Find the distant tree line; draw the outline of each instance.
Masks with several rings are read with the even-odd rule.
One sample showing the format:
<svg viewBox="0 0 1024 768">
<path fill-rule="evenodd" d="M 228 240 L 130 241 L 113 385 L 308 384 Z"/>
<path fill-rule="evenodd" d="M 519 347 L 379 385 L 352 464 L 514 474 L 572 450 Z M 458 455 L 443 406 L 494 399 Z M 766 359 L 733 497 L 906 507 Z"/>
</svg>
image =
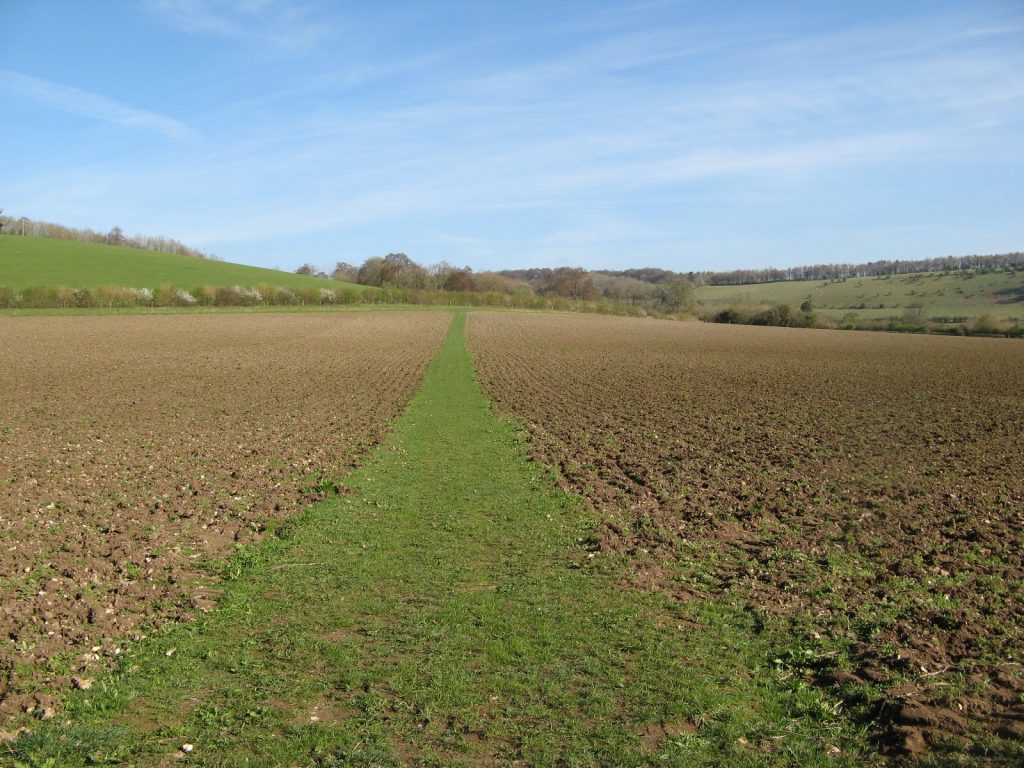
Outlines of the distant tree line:
<svg viewBox="0 0 1024 768">
<path fill-rule="evenodd" d="M 631 269 L 618 271 L 603 270 L 598 273 L 614 277 L 627 277 L 658 285 L 677 279 L 684 279 L 692 285 L 740 285 L 786 281 L 825 280 L 908 274 L 920 272 L 950 272 L 970 270 L 980 271 L 1010 269 L 1024 269 L 1024 252 L 1013 252 L 1005 254 L 937 257 L 913 260 L 882 260 L 859 264 L 840 263 L 803 266 L 780 269 L 776 268 L 678 273 L 656 268 Z"/>
<path fill-rule="evenodd" d="M 603 300 L 656 311 L 683 312 L 691 310 L 693 286 L 684 275 L 664 269 L 629 270 L 650 276 L 657 272 L 657 280 L 644 280 L 632 272 L 603 270 L 588 271 L 579 267 L 565 267 L 554 268 L 508 269 L 498 272 L 511 280 L 517 280 L 528 284 L 542 296 L 561 296 L 588 301 Z"/>
<path fill-rule="evenodd" d="M 926 319 L 920 306 L 909 306 L 901 316 L 886 318 L 862 318 L 851 312 L 838 322 L 814 313 L 810 300 L 806 302 L 797 310 L 787 304 L 778 304 L 765 308 L 734 306 L 704 314 L 701 318 L 704 322 L 769 326 L 880 331 L 935 334 L 1001 336 L 1024 339 L 1024 325 L 1000 321 L 988 314 L 973 318 Z"/>
<path fill-rule="evenodd" d="M 465 294 L 479 292 L 568 300 L 588 304 L 612 304 L 645 310 L 650 314 L 692 314 L 694 310 L 693 289 L 703 285 L 733 285 L 796 280 L 839 280 L 858 277 L 900 275 L 923 272 L 987 271 L 1024 268 L 1024 252 L 995 255 L 952 256 L 902 261 L 877 261 L 864 264 L 827 264 L 779 269 L 689 272 L 684 273 L 653 267 L 622 270 L 587 270 L 577 267 L 517 269 L 476 273 L 469 267 L 457 267 L 445 262 L 429 267 L 422 266 L 402 252 L 367 258 L 361 266 L 339 261 L 329 274 L 307 263 L 296 272 L 357 284 L 417 291 L 439 291 Z M 788 314 L 780 309 L 781 317 L 767 316 L 756 319 L 759 324 L 806 325 L 806 308 L 801 308 L 802 313 Z M 724 319 L 725 323 L 750 320 Z"/>
<path fill-rule="evenodd" d="M 344 282 L 417 291 L 438 291 L 461 294 L 480 293 L 502 294 L 517 297 L 525 306 L 533 296 L 550 300 L 561 299 L 592 304 L 607 303 L 646 310 L 653 313 L 683 313 L 692 310 L 692 285 L 683 277 L 676 275 L 656 285 L 629 277 L 617 277 L 573 267 L 550 269 L 534 269 L 476 273 L 468 266 L 457 267 L 444 261 L 429 267 L 422 266 L 403 253 L 390 253 L 382 257 L 370 257 L 359 266 L 339 261 L 329 275 L 308 263 L 296 270 L 300 274 L 332 278 Z"/>
<path fill-rule="evenodd" d="M 445 262 L 429 267 L 422 266 L 403 253 L 390 253 L 382 257 L 370 257 L 359 266 L 339 261 L 329 274 L 307 263 L 298 269 L 298 273 L 364 285 L 415 290 L 437 290 L 455 292 L 493 292 L 517 295 L 563 298 L 583 302 L 609 302 L 656 312 L 689 313 L 693 311 L 693 288 L 704 285 L 736 285 L 799 280 L 838 280 L 861 277 L 911 274 L 918 272 L 980 271 L 1024 268 L 1024 252 L 994 255 L 951 256 L 901 261 L 882 260 L 863 264 L 826 264 L 777 269 L 689 272 L 684 273 L 652 267 L 621 270 L 587 270 L 577 267 L 515 269 L 476 273 L 468 266 L 457 267 Z"/>
<path fill-rule="evenodd" d="M 587 271 L 577 267 L 540 268 L 500 271 L 501 276 L 527 283 L 538 293 L 545 296 L 559 296 L 588 301 L 604 300 L 635 307 L 641 307 L 656 311 L 679 312 L 688 312 L 692 310 L 692 293 L 693 285 L 684 275 L 663 270 L 648 269 L 629 271 L 652 277 L 657 273 L 657 279 L 644 279 L 634 274 L 609 271 Z"/>
<path fill-rule="evenodd" d="M 469 266 L 458 267 L 444 261 L 428 267 L 422 266 L 403 253 L 390 253 L 383 257 L 373 256 L 368 258 L 359 266 L 344 262 L 338 262 L 329 274 L 308 263 L 295 270 L 299 274 L 328 278 L 338 281 L 370 286 L 422 291 L 472 292 L 490 292 L 516 295 L 531 296 L 535 293 L 531 286 L 523 282 L 509 279 L 492 272 L 475 273 Z"/>
<path fill-rule="evenodd" d="M 56 239 L 142 249 L 156 252 L 210 259 L 216 259 L 213 255 L 188 246 L 175 239 L 163 236 L 134 235 L 126 236 L 118 225 L 104 234 L 87 228 L 83 229 L 22 217 L 16 218 L 4 215 L 0 209 L 0 233 L 8 235 Z"/>
</svg>

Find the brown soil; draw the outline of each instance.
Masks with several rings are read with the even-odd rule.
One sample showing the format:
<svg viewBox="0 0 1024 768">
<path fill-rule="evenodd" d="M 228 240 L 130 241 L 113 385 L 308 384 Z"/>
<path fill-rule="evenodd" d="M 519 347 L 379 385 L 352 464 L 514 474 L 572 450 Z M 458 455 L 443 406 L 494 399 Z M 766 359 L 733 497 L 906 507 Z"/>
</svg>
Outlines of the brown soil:
<svg viewBox="0 0 1024 768">
<path fill-rule="evenodd" d="M 755 328 L 596 317 L 473 314 L 468 331 L 481 383 L 500 410 L 527 423 L 536 457 L 557 468 L 566 486 L 588 498 L 605 520 L 590 548 L 627 554 L 639 585 L 671 590 L 682 598 L 730 593 L 744 599 L 755 617 L 772 616 L 790 624 L 793 642 L 778 663 L 829 688 L 876 725 L 882 748 L 897 761 L 945 748 L 963 752 L 992 737 L 1019 742 L 1024 715 L 1024 428 L 1024 345 L 1014 341 Z"/>
<path fill-rule="evenodd" d="M 325 314 L 19 318 L 0 318 L 0 643 L 0 726 L 28 713 L 50 715 L 60 696 L 114 660 L 121 650 L 161 623 L 186 620 L 211 606 L 216 596 L 216 565 L 239 544 L 250 542 L 325 492 L 383 435 L 409 399 L 442 340 L 450 317 L 432 313 Z"/>
<path fill-rule="evenodd" d="M 676 738 L 683 734 L 693 734 L 697 732 L 697 728 L 693 723 L 684 720 L 680 722 L 651 724 L 644 727 L 640 734 L 643 747 L 645 752 L 655 752 L 664 740 Z"/>
</svg>

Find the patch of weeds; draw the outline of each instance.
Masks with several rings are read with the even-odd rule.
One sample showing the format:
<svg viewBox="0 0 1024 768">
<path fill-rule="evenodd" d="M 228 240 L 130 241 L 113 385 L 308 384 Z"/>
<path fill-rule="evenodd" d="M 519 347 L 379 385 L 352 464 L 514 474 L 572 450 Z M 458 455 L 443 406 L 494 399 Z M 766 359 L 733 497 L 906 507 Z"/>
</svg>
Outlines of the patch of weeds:
<svg viewBox="0 0 1024 768">
<path fill-rule="evenodd" d="M 320 496 L 337 496 L 342 494 L 345 490 L 343 486 L 338 480 L 321 476 L 323 475 L 305 476 L 301 490 L 303 493 Z"/>
<path fill-rule="evenodd" d="M 216 567 L 219 577 L 225 581 L 231 581 L 239 579 L 257 569 L 267 561 L 267 554 L 259 546 L 250 544 L 237 545 L 236 551 L 222 564 Z"/>
<path fill-rule="evenodd" d="M 83 726 L 63 725 L 55 728 L 38 729 L 26 734 L 8 746 L 13 765 L 17 768 L 62 768 L 66 765 L 123 765 L 128 755 L 124 742 L 125 732 L 117 728 L 102 728 Z"/>
</svg>

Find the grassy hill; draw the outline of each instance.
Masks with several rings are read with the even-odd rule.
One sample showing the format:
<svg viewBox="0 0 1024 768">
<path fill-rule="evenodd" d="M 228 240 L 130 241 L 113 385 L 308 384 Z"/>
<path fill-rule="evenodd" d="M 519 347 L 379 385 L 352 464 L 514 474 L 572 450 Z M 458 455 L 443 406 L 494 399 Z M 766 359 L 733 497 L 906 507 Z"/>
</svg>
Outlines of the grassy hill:
<svg viewBox="0 0 1024 768">
<path fill-rule="evenodd" d="M 816 314 L 838 322 L 853 312 L 859 320 L 886 319 L 919 311 L 924 318 L 938 322 L 969 322 L 983 315 L 990 315 L 999 322 L 1024 323 L 1024 271 L 1003 270 L 984 273 L 970 271 L 946 273 L 925 273 L 819 281 L 793 281 L 735 286 L 700 286 L 694 293 L 700 314 L 715 312 L 730 307 L 759 308 L 786 303 L 796 309 L 809 298 Z"/>
<path fill-rule="evenodd" d="M 16 290 L 32 287 L 50 287 L 93 288 L 111 285 L 134 288 L 155 288 L 163 284 L 189 289 L 202 285 L 218 287 L 268 285 L 292 290 L 355 287 L 362 291 L 365 287 L 275 270 L 138 249 L 54 239 L 0 235 L 0 285 Z"/>
</svg>

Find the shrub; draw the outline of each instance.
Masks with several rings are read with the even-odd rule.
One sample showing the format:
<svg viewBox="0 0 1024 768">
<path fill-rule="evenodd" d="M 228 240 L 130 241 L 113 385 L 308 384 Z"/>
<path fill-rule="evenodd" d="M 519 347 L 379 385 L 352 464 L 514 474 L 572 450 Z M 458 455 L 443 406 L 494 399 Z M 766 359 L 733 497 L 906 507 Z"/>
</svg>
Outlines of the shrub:
<svg viewBox="0 0 1024 768">
<path fill-rule="evenodd" d="M 123 308 L 137 306 L 145 301 L 144 295 L 139 292 L 140 289 L 128 288 L 124 288 L 117 286 L 104 286 L 96 290 L 96 296 L 101 306 Z"/>
<path fill-rule="evenodd" d="M 154 304 L 157 306 L 175 306 L 175 288 L 169 283 L 163 283 L 154 291 Z"/>
<path fill-rule="evenodd" d="M 344 304 L 356 304 L 360 302 L 361 295 L 359 290 L 352 288 L 344 288 L 339 295 L 339 303 Z"/>
<path fill-rule="evenodd" d="M 1000 334 L 1006 331 L 996 320 L 991 314 L 983 314 L 975 319 L 971 327 L 972 332 L 978 334 Z"/>
<path fill-rule="evenodd" d="M 749 324 L 766 326 L 789 327 L 814 327 L 818 324 L 814 312 L 799 312 L 786 304 L 779 304 L 772 307 L 753 313 L 742 307 L 732 306 L 701 318 L 706 321 L 730 324 Z"/>
<path fill-rule="evenodd" d="M 206 306 L 211 306 L 216 304 L 218 289 L 209 285 L 204 285 L 196 288 L 191 292 L 199 305 Z"/>
<path fill-rule="evenodd" d="M 849 312 L 844 314 L 839 323 L 839 327 L 848 330 L 857 328 L 859 323 L 859 315 L 855 312 Z"/>
<path fill-rule="evenodd" d="M 21 306 L 29 308 L 41 308 L 55 305 L 55 290 L 51 288 L 39 286 L 32 286 L 24 289 L 21 293 L 22 299 Z"/>
<path fill-rule="evenodd" d="M 99 300 L 94 291 L 87 289 L 77 289 L 74 293 L 74 304 L 76 307 L 87 308 L 99 306 Z"/>
<path fill-rule="evenodd" d="M 233 288 L 238 292 L 242 303 L 246 306 L 253 306 L 262 303 L 263 298 L 259 290 L 255 288 L 246 288 L 237 286 Z"/>
<path fill-rule="evenodd" d="M 154 306 L 193 306 L 198 303 L 197 298 L 184 289 L 176 288 L 173 285 L 165 283 L 158 288 L 154 293 Z"/>
<path fill-rule="evenodd" d="M 0 307 L 9 308 L 14 308 L 20 306 L 23 298 L 21 295 L 9 287 L 0 285 Z"/>
<path fill-rule="evenodd" d="M 925 305 L 918 303 L 913 303 L 908 306 L 904 312 L 902 319 L 905 324 L 917 326 L 923 326 L 926 322 L 926 310 Z"/>
<path fill-rule="evenodd" d="M 213 304 L 217 306 L 238 306 L 241 302 L 241 298 L 239 293 L 231 288 L 226 287 L 216 288 Z"/>
<path fill-rule="evenodd" d="M 315 305 L 320 303 L 319 290 L 311 288 L 301 288 L 296 290 L 293 294 L 296 298 L 296 302 L 303 305 Z"/>
<path fill-rule="evenodd" d="M 75 306 L 76 300 L 76 291 L 73 289 L 66 286 L 59 286 L 55 292 L 55 298 L 59 307 L 63 308 Z"/>
<path fill-rule="evenodd" d="M 136 305 L 152 306 L 154 302 L 154 292 L 148 288 L 126 288 L 123 300 L 131 305 L 132 301 Z"/>
<path fill-rule="evenodd" d="M 731 324 L 747 324 L 751 322 L 750 314 L 736 307 L 729 307 L 714 314 L 711 318 L 711 322 Z"/>
<path fill-rule="evenodd" d="M 217 306 L 254 306 L 260 304 L 263 299 L 262 294 L 255 288 L 247 288 L 240 286 L 233 286 L 225 288 L 217 288 L 215 294 L 215 302 Z"/>
<path fill-rule="evenodd" d="M 185 306 L 192 306 L 197 303 L 197 299 L 190 293 L 182 289 L 175 289 L 174 294 L 174 300 L 176 305 Z"/>
</svg>

